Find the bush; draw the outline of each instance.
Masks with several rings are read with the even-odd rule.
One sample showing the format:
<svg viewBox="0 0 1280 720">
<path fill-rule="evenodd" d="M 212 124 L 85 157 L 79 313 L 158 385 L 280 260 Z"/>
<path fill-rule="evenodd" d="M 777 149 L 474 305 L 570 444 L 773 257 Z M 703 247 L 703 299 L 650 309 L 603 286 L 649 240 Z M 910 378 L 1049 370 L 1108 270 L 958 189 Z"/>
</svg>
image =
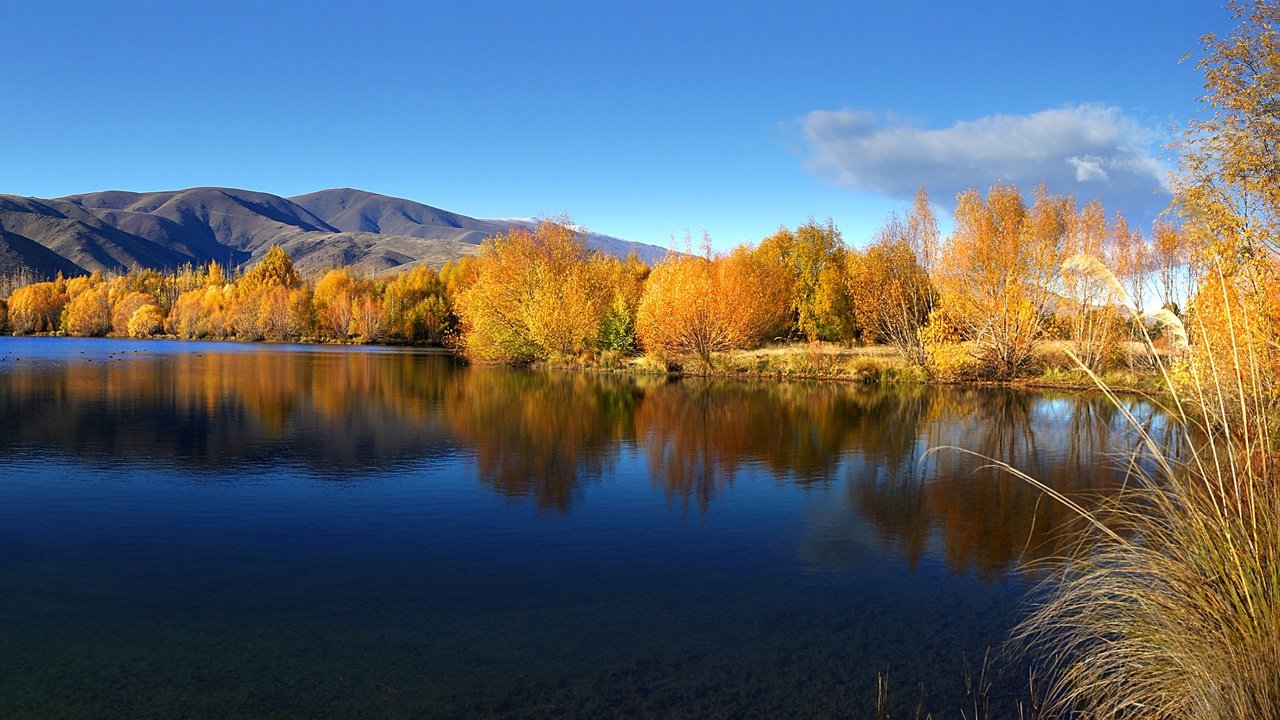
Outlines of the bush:
<svg viewBox="0 0 1280 720">
<path fill-rule="evenodd" d="M 163 328 L 164 316 L 155 304 L 145 304 L 138 308 L 131 316 L 126 324 L 127 333 L 130 337 L 139 338 L 151 337 L 160 333 Z"/>
</svg>

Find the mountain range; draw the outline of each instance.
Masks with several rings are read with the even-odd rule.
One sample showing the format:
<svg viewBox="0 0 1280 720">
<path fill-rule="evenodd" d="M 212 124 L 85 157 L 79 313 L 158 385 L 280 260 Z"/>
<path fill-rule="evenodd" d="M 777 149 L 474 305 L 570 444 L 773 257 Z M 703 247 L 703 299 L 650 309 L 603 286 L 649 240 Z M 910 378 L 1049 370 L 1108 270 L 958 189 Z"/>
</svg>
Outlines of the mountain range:
<svg viewBox="0 0 1280 720">
<path fill-rule="evenodd" d="M 252 263 L 274 245 L 282 246 L 304 276 L 343 264 L 370 275 L 405 269 L 424 263 L 434 266 L 476 251 L 484 238 L 508 232 L 512 227 L 534 228 L 535 219 L 477 219 L 407 200 L 349 188 L 324 190 L 290 198 L 234 188 L 201 187 L 182 190 L 144 193 L 108 191 L 45 199 L 0 194 L 0 275 L 25 271 L 50 278 L 58 272 L 68 276 L 98 271 L 125 271 L 132 267 L 172 269 L 187 263 L 198 265 L 216 261 L 232 268 Z M 633 252 L 651 264 L 666 254 L 666 249 L 580 229 L 588 247 L 623 257 Z"/>
</svg>

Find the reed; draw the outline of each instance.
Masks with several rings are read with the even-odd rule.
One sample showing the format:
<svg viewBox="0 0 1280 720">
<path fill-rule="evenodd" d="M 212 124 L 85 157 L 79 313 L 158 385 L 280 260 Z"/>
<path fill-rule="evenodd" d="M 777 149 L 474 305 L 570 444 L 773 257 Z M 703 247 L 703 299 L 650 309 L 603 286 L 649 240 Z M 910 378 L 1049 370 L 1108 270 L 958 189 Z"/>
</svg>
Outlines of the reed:
<svg viewBox="0 0 1280 720">
<path fill-rule="evenodd" d="M 1172 374 L 1162 361 L 1158 368 L 1168 391 L 1167 416 L 1187 430 L 1185 446 L 1173 458 L 1117 400 L 1115 404 L 1134 426 L 1141 446 L 1130 461 L 1132 482 L 1114 501 L 1098 509 L 1074 508 L 1091 522 L 1094 533 L 1070 557 L 1059 559 L 1042 587 L 1036 605 L 1014 635 L 1042 662 L 1049 681 L 1048 707 L 1060 717 L 1217 719 L 1224 718 L 1280 719 L 1280 491 L 1271 414 L 1272 380 L 1264 358 L 1268 348 L 1255 346 L 1248 331 L 1235 333 L 1230 352 L 1195 347 L 1183 369 Z M 1173 325 L 1179 339 L 1188 337 L 1177 318 L 1168 313 L 1155 320 Z M 1251 317 L 1226 317 L 1228 327 L 1245 331 Z M 1116 399 L 1107 385 L 1085 368 L 1101 390 Z"/>
</svg>

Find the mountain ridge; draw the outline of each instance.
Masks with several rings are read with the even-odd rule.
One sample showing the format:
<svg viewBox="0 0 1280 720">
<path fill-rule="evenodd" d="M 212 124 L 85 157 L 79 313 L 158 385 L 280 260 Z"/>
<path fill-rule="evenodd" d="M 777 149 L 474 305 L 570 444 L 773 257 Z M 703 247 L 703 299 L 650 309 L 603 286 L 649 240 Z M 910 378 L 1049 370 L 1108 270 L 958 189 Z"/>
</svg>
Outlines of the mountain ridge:
<svg viewBox="0 0 1280 720">
<path fill-rule="evenodd" d="M 478 219 L 413 201 L 351 188 L 337 188 L 288 197 L 257 191 L 220 187 L 196 187 L 178 190 L 139 192 L 112 190 L 84 193 L 49 199 L 0 194 L 0 274 L 29 273 L 42 276 L 85 274 L 95 271 L 125 271 L 132 267 L 172 269 L 186 263 L 199 265 L 214 261 L 234 267 L 254 262 L 274 244 L 286 249 L 300 272 L 313 275 L 341 263 L 373 275 L 426 263 L 434 266 L 476 251 L 482 240 L 517 227 L 532 228 L 536 221 Z M 584 230 L 586 246 L 623 257 L 632 252 L 651 263 L 665 255 L 666 249 Z"/>
</svg>

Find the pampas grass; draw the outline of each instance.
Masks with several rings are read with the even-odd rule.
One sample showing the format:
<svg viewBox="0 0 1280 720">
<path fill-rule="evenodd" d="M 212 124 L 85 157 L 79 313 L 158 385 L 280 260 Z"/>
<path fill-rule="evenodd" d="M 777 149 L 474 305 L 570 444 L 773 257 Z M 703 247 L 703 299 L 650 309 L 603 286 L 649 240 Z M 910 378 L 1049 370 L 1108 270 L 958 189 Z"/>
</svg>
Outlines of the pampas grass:
<svg viewBox="0 0 1280 720">
<path fill-rule="evenodd" d="M 1063 717 L 1216 719 L 1223 718 L 1280 719 L 1280 484 L 1267 394 L 1271 385 L 1247 333 L 1241 333 L 1228 354 L 1197 353 L 1209 366 L 1190 361 L 1189 380 L 1176 383 L 1152 348 L 1170 397 L 1166 415 L 1187 430 L 1184 450 L 1172 458 L 1117 401 L 1141 440 L 1128 489 L 1106 507 L 1088 511 L 1058 497 L 1089 520 L 1096 532 L 1070 557 L 1060 560 L 1042 587 L 1037 605 L 1015 634 L 1045 665 L 1050 683 L 1049 708 Z M 1187 335 L 1176 315 L 1151 318 L 1177 331 L 1174 336 L 1185 342 Z M 1085 368 L 1103 392 L 1116 399 L 1107 386 Z M 1250 318 L 1228 318 L 1228 322 L 1245 323 Z"/>
</svg>

